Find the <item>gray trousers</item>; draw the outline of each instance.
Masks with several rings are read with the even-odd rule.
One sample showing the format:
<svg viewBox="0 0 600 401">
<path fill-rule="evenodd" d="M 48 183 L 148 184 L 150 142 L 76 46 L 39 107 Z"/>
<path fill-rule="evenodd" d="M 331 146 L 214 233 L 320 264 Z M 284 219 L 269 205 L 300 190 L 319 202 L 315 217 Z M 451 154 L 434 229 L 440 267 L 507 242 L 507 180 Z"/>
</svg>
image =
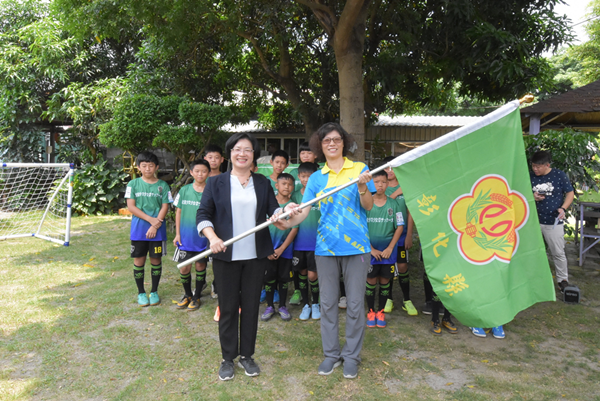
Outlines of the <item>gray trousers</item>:
<svg viewBox="0 0 600 401">
<path fill-rule="evenodd" d="M 550 252 L 555 266 L 557 284 L 564 280 L 568 282 L 568 263 L 565 252 L 564 229 L 564 224 L 559 224 L 555 227 L 552 225 L 548 225 L 540 224 L 542 234 Z"/>
<path fill-rule="evenodd" d="M 323 352 L 325 357 L 337 360 L 341 358 L 358 363 L 360 359 L 359 355 L 362 348 L 366 325 L 366 319 L 364 307 L 367 274 L 370 263 L 370 253 L 347 256 L 315 256 L 320 287 L 321 313 L 321 331 Z M 345 343 L 342 350 L 340 346 L 339 335 L 339 314 L 338 305 L 340 289 L 339 284 L 340 274 L 343 274 L 347 302 Z"/>
</svg>

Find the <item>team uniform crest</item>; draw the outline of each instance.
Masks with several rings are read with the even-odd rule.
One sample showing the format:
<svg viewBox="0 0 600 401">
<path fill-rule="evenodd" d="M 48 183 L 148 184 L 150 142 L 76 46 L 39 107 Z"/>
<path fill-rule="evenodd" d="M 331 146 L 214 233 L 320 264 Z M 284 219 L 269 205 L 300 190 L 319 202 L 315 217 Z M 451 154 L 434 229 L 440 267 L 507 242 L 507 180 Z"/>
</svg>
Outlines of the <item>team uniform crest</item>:
<svg viewBox="0 0 600 401">
<path fill-rule="evenodd" d="M 474 184 L 470 193 L 464 194 L 455 199 L 448 212 L 448 219 L 451 227 L 458 235 L 458 249 L 464 259 L 473 264 L 486 264 L 495 259 L 508 264 L 517 250 L 519 241 L 518 230 L 524 226 L 528 219 L 529 209 L 527 201 L 521 193 L 511 190 L 506 179 L 498 175 L 487 175 L 482 177 Z"/>
</svg>

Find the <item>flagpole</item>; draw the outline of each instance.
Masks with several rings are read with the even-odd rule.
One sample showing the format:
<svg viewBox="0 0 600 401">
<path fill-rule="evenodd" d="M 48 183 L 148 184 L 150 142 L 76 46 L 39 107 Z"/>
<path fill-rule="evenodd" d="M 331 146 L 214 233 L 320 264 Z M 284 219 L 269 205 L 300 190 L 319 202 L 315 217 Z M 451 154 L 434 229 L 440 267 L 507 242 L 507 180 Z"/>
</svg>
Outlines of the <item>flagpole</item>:
<svg viewBox="0 0 600 401">
<path fill-rule="evenodd" d="M 309 201 L 309 202 L 299 205 L 298 209 L 301 210 L 314 204 L 332 195 L 337 192 L 357 183 L 360 178 L 356 178 L 339 187 Z M 223 245 L 228 246 L 238 241 L 263 229 L 274 223 L 274 221 L 267 220 L 263 223 L 255 227 L 224 242 Z M 179 269 L 200 259 L 205 258 L 212 254 L 212 250 L 208 249 L 203 252 L 177 265 L 178 270 Z M 371 174 L 381 171 L 393 166 L 393 161 L 399 158 L 393 160 L 370 171 Z M 279 216 L 278 220 L 285 219 L 293 212 L 285 212 Z"/>
</svg>

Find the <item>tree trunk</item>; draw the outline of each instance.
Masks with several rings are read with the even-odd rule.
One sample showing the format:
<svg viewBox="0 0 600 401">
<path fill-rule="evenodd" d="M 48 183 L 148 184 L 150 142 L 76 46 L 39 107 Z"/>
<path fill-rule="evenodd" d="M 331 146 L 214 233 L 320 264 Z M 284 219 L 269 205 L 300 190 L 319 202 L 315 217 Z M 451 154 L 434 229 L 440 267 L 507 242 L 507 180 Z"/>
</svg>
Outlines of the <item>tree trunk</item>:
<svg viewBox="0 0 600 401">
<path fill-rule="evenodd" d="M 364 146 L 365 138 L 364 95 L 362 81 L 362 51 L 359 52 L 349 52 L 343 55 L 336 54 L 336 58 L 338 67 L 340 98 L 340 123 L 344 129 L 354 137 L 357 147 L 353 154 L 353 160 L 365 161 Z"/>
<path fill-rule="evenodd" d="M 303 113 L 302 116 L 303 121 L 305 129 L 305 137 L 306 141 L 309 141 L 313 133 L 318 129 L 320 125 L 320 121 L 317 121 L 317 117 L 311 113 Z"/>
<path fill-rule="evenodd" d="M 333 45 L 338 69 L 340 101 L 340 123 L 345 130 L 353 136 L 356 142 L 356 147 L 351 158 L 358 161 L 365 161 L 364 145 L 365 141 L 365 119 L 363 77 L 363 71 L 362 67 L 363 57 L 368 0 L 362 1 L 348 1 L 340 18 L 333 40 Z"/>
</svg>

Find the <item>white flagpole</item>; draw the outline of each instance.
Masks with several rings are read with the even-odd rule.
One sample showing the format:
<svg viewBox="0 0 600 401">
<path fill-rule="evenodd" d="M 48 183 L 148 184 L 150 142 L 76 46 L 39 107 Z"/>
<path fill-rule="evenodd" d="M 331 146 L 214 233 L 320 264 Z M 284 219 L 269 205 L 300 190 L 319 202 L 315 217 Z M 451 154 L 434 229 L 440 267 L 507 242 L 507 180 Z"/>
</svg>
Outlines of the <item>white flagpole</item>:
<svg viewBox="0 0 600 401">
<path fill-rule="evenodd" d="M 397 167 L 413 160 L 463 136 L 468 134 L 505 116 L 516 109 L 523 102 L 532 101 L 529 99 L 524 98 L 510 102 L 482 118 L 482 119 L 457 129 L 438 138 L 408 153 L 404 153 L 387 163 L 372 170 L 371 174 L 381 171 L 389 167 Z M 308 202 L 298 206 L 300 210 L 310 206 L 326 198 L 339 191 L 357 183 L 360 178 L 355 179 Z M 224 246 L 228 246 L 239 240 L 266 228 L 275 222 L 267 220 L 267 221 L 256 227 L 230 239 L 224 242 Z M 212 254 L 212 250 L 208 249 L 198 255 L 177 265 L 179 269 L 200 259 L 205 258 Z M 287 218 L 291 213 L 287 212 L 279 215 L 279 220 Z"/>
</svg>

